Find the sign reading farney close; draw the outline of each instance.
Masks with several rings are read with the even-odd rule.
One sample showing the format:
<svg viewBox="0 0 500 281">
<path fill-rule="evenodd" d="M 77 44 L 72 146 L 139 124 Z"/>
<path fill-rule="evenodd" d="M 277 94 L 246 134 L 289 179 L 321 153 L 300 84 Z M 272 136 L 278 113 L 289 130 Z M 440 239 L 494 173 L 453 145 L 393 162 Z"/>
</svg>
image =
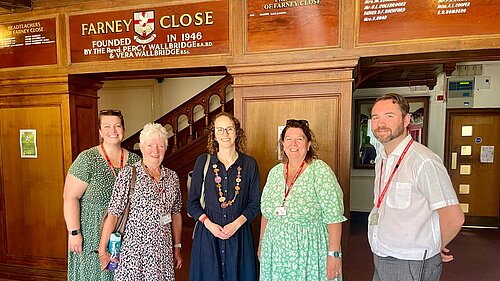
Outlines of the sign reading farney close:
<svg viewBox="0 0 500 281">
<path fill-rule="evenodd" d="M 118 11 L 93 14 L 74 15 L 69 17 L 70 33 L 71 61 L 75 63 L 80 62 L 103 61 L 122 59 L 147 58 L 173 56 L 214 54 L 225 54 L 229 52 L 229 29 L 228 0 L 152 8 L 137 10 Z"/>
</svg>

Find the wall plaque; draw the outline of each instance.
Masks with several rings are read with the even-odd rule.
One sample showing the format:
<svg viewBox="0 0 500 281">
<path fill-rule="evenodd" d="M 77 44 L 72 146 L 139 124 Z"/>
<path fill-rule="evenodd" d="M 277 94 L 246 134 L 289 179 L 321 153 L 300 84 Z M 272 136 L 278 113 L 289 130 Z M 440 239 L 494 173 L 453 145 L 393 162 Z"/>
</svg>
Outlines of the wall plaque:
<svg viewBox="0 0 500 281">
<path fill-rule="evenodd" d="M 248 11 L 247 52 L 253 52 L 292 49 L 339 46 L 339 0 L 298 0 L 294 1 L 286 0 L 254 0 L 247 2 Z"/>
<path fill-rule="evenodd" d="M 438 38 L 464 36 L 500 34 L 500 26 L 498 18 L 500 11 L 500 1 L 490 0 L 437 0 L 413 1 L 391 0 L 358 0 L 359 44 L 418 39 Z"/>
<path fill-rule="evenodd" d="M 44 19 L 20 22 L 0 24 L 0 68 L 44 65 L 57 64 L 56 29 L 56 18 Z"/>
<path fill-rule="evenodd" d="M 75 15 L 69 16 L 70 32 L 71 63 L 112 60 L 176 56 L 216 54 L 225 54 L 229 52 L 229 9 L 228 0 L 191 4 L 110 12 Z"/>
</svg>

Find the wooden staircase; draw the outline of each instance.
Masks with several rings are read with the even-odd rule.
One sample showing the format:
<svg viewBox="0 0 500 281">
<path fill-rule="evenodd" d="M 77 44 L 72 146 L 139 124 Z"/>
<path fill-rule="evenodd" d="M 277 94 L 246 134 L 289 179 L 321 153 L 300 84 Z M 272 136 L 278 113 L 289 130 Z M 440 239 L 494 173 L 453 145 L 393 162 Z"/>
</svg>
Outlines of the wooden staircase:
<svg viewBox="0 0 500 281">
<path fill-rule="evenodd" d="M 177 172 L 180 180 L 183 202 L 182 212 L 184 224 L 194 226 L 193 220 L 187 217 L 186 210 L 187 190 L 186 185 L 187 179 L 187 175 L 193 168 L 196 160 L 199 155 L 207 152 L 208 128 L 210 122 L 214 116 L 221 112 L 233 112 L 234 104 L 232 99 L 228 101 L 226 96 L 228 87 L 232 86 L 233 82 L 233 78 L 227 75 L 209 87 L 153 122 L 161 124 L 165 127 L 170 126 L 174 135 L 168 138 L 168 145 L 163 162 L 163 165 Z M 138 146 L 140 131 L 134 134 L 122 142 L 123 147 L 142 156 Z M 218 96 L 220 100 L 220 106 L 210 111 L 210 101 L 213 96 Z M 195 108 L 199 108 L 200 105 L 203 109 L 204 116 L 195 121 Z M 188 126 L 184 128 L 179 129 L 179 122 L 183 116 L 187 118 Z"/>
</svg>

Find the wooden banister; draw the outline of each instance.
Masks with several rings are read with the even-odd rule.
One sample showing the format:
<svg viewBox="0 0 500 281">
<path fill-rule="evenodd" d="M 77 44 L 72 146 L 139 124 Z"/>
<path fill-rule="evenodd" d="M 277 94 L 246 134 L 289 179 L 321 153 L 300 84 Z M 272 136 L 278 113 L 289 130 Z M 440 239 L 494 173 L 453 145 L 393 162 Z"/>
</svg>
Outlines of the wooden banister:
<svg viewBox="0 0 500 281">
<path fill-rule="evenodd" d="M 216 112 L 226 111 L 226 90 L 228 86 L 232 85 L 233 79 L 229 74 L 212 85 L 166 114 L 154 121 L 164 126 L 171 125 L 173 132 L 173 136 L 169 137 L 168 141 L 169 145 L 166 154 L 174 153 L 182 147 L 194 141 L 205 134 L 208 127 L 211 113 L 210 110 L 210 98 L 215 95 L 219 97 L 220 101 L 220 107 L 213 111 Z M 131 151 L 137 151 L 134 147 L 139 141 L 140 130 L 122 142 L 123 147 Z M 198 105 L 203 107 L 204 117 L 196 122 L 194 120 L 194 110 Z M 184 115 L 187 117 L 188 127 L 179 131 L 179 118 Z"/>
</svg>

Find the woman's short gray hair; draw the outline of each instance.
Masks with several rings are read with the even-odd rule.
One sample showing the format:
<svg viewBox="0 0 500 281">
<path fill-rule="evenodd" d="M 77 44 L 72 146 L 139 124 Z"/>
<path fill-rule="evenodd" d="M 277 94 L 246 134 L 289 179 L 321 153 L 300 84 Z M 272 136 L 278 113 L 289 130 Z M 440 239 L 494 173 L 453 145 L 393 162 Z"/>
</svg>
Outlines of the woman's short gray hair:
<svg viewBox="0 0 500 281">
<path fill-rule="evenodd" d="M 165 142 L 165 147 L 169 146 L 168 145 L 168 135 L 167 131 L 161 124 L 155 123 L 147 123 L 143 128 L 141 132 L 139 137 L 140 145 L 144 143 L 146 139 L 152 135 L 158 135 L 163 138 L 164 138 Z"/>
</svg>

